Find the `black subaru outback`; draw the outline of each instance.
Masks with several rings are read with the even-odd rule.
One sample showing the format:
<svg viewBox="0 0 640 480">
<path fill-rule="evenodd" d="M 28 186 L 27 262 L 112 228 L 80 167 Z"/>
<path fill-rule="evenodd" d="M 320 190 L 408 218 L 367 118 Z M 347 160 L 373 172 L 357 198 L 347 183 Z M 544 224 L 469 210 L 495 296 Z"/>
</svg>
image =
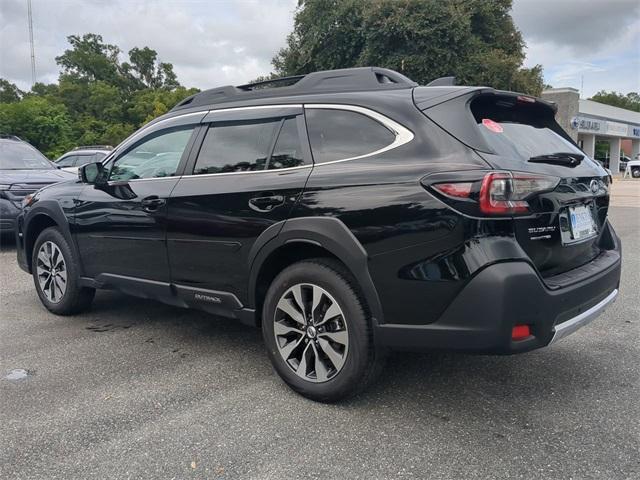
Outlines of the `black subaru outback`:
<svg viewBox="0 0 640 480">
<path fill-rule="evenodd" d="M 125 140 L 103 162 L 81 166 L 78 180 L 47 187 L 25 200 L 18 227 L 18 262 L 33 275 L 36 292 L 47 309 L 62 316 L 88 309 L 96 289 L 108 288 L 180 306 L 197 308 L 261 327 L 270 360 L 283 380 L 299 393 L 319 401 L 334 401 L 359 390 L 372 378 L 386 350 L 438 348 L 490 353 L 519 353 L 551 344 L 595 318 L 617 296 L 621 267 L 620 242 L 607 219 L 610 180 L 601 166 L 583 153 L 554 120 L 555 105 L 529 96 L 482 87 L 455 87 L 443 81 L 421 87 L 399 73 L 376 67 L 319 72 L 270 82 L 206 90 L 187 99 Z"/>
</svg>

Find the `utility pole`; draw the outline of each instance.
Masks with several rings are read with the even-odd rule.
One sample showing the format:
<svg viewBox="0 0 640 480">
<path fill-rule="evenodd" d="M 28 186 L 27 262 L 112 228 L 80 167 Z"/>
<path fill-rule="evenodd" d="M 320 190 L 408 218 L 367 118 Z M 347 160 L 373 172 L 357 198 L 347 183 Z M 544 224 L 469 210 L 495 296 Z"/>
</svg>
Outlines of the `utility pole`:
<svg viewBox="0 0 640 480">
<path fill-rule="evenodd" d="M 28 10 L 29 37 L 30 45 L 31 65 L 32 83 L 32 87 L 36 82 L 35 54 L 34 48 L 33 29 L 32 9 L 31 0 L 27 0 Z"/>
</svg>

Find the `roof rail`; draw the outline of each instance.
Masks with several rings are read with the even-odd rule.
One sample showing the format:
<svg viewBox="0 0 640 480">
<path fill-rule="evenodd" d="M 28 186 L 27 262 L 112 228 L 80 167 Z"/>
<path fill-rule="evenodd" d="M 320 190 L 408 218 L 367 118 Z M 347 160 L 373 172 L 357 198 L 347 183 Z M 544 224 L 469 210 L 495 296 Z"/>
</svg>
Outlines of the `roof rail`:
<svg viewBox="0 0 640 480">
<path fill-rule="evenodd" d="M 455 86 L 456 84 L 456 78 L 453 76 L 448 76 L 446 77 L 441 77 L 434 80 L 430 82 L 426 85 L 427 87 L 440 86 Z"/>
<path fill-rule="evenodd" d="M 5 139 L 18 141 L 22 141 L 23 140 L 19 137 L 15 135 L 5 134 L 0 134 L 0 139 Z"/>
<path fill-rule="evenodd" d="M 250 91 L 259 89 L 264 88 L 268 88 L 269 85 L 280 86 L 287 86 L 292 85 L 304 77 L 306 75 L 299 75 L 293 76 L 283 77 L 261 81 L 238 86 L 236 87 L 241 90 Z M 280 84 L 287 84 L 285 85 L 278 85 Z"/>
<path fill-rule="evenodd" d="M 84 145 L 82 146 L 78 146 L 73 149 L 74 151 L 76 150 L 97 149 L 112 150 L 114 146 L 108 145 Z"/>
<path fill-rule="evenodd" d="M 383 90 L 412 88 L 418 85 L 405 76 L 392 70 L 375 67 L 359 67 L 355 68 L 322 71 L 290 77 L 286 77 L 238 86 L 225 86 L 200 92 L 183 100 L 174 107 L 172 111 L 184 108 L 222 103 L 246 99 L 261 98 L 331 92 L 341 92 L 363 90 Z"/>
</svg>

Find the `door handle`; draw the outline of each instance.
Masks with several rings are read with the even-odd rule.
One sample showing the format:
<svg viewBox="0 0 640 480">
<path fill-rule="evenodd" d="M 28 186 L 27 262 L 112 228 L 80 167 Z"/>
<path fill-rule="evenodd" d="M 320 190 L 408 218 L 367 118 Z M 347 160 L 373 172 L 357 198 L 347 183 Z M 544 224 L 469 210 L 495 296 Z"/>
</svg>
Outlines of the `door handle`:
<svg viewBox="0 0 640 480">
<path fill-rule="evenodd" d="M 281 205 L 284 204 L 285 200 L 284 196 L 280 195 L 271 195 L 273 196 L 256 197 L 249 199 L 249 207 L 256 211 L 261 212 L 268 212 Z"/>
<path fill-rule="evenodd" d="M 166 200 L 160 198 L 156 196 L 150 196 L 141 200 L 141 204 L 143 209 L 150 212 L 157 211 L 158 209 L 166 204 Z"/>
</svg>

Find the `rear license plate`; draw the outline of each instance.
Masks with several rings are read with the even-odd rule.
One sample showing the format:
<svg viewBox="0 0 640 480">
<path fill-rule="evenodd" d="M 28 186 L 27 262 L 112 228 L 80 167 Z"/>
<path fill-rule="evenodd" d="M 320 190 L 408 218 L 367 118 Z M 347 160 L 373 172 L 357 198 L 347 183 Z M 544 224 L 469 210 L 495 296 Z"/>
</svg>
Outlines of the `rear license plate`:
<svg viewBox="0 0 640 480">
<path fill-rule="evenodd" d="M 597 227 L 593 215 L 592 210 L 590 207 L 582 205 L 583 206 L 569 207 L 568 210 L 568 214 L 572 237 L 572 241 L 575 242 L 587 239 L 596 235 L 597 233 Z"/>
</svg>

